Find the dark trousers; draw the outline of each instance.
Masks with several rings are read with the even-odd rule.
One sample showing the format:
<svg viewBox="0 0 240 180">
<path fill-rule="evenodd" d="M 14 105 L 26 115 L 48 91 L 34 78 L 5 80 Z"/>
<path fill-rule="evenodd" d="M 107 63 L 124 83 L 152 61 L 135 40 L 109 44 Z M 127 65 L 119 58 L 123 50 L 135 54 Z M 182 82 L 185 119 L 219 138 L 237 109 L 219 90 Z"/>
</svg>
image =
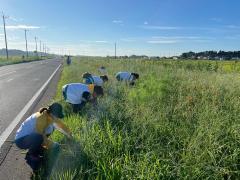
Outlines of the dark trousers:
<svg viewBox="0 0 240 180">
<path fill-rule="evenodd" d="M 120 75 L 117 75 L 116 78 L 118 81 L 121 81 Z"/>
<path fill-rule="evenodd" d="M 84 102 L 80 103 L 82 104 L 71 104 L 73 109 L 74 114 L 75 113 L 79 113 L 86 103 Z"/>
<path fill-rule="evenodd" d="M 29 149 L 29 153 L 32 154 L 38 154 L 41 148 L 41 146 L 43 142 L 43 136 L 40 134 L 36 133 L 32 133 L 32 134 L 25 136 L 16 140 L 15 139 L 15 144 L 16 144 L 18 148 L 23 149 Z"/>
<path fill-rule="evenodd" d="M 63 89 L 62 93 L 65 101 L 67 98 L 67 93 L 68 85 L 65 85 L 67 86 Z"/>
</svg>

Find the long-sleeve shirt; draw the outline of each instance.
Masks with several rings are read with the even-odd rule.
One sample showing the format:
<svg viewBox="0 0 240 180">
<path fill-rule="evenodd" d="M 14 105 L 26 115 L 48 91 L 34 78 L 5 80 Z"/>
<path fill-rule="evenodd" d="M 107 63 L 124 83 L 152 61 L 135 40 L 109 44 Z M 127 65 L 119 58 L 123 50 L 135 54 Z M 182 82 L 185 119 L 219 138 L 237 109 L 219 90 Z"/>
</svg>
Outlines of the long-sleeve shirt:
<svg viewBox="0 0 240 180">
<path fill-rule="evenodd" d="M 119 72 L 116 74 L 116 78 L 120 81 L 129 81 L 129 82 L 133 81 L 133 77 L 130 72 Z"/>
<path fill-rule="evenodd" d="M 17 131 L 16 133 L 15 140 L 24 137 L 33 133 L 37 133 L 43 135 L 44 141 L 42 145 L 45 147 L 50 147 L 50 146 L 52 143 L 52 141 L 47 138 L 46 130 L 50 127 L 49 126 L 53 125 L 60 131 L 68 136 L 72 135 L 69 129 L 60 119 L 54 118 L 45 111 L 42 113 L 37 112 L 29 117 L 22 123 L 20 127 Z"/>
<path fill-rule="evenodd" d="M 103 82 L 104 83 L 102 79 L 101 80 L 100 76 L 90 76 L 92 77 L 85 78 L 85 79 L 84 83 L 87 84 L 93 84 L 99 86 L 103 86 Z"/>
<path fill-rule="evenodd" d="M 103 82 L 104 83 L 102 79 L 101 80 L 100 76 L 92 76 L 91 79 L 91 81 L 85 81 L 85 84 L 93 84 L 97 86 L 103 86 Z"/>
</svg>

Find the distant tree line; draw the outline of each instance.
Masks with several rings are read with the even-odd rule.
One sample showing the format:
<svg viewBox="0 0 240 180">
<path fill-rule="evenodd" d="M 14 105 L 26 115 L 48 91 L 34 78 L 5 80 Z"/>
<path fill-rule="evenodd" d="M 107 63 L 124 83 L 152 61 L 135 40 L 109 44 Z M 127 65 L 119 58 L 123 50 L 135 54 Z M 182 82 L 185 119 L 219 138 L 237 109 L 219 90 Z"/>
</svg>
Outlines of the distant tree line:
<svg viewBox="0 0 240 180">
<path fill-rule="evenodd" d="M 236 60 L 240 59 L 240 51 L 209 51 L 200 52 L 196 53 L 191 51 L 190 52 L 182 53 L 183 54 L 179 57 L 182 59 L 201 59 L 218 60 Z"/>
<path fill-rule="evenodd" d="M 140 55 L 122 56 L 117 56 L 117 58 L 124 59 L 129 59 L 127 58 L 134 59 L 150 59 L 154 60 L 167 59 L 191 59 L 208 60 L 240 60 L 240 51 L 213 51 L 195 52 L 189 51 L 191 52 L 187 52 L 183 53 L 179 56 L 166 57 L 152 56 Z M 109 58 L 116 58 L 113 56 L 106 56 Z"/>
</svg>

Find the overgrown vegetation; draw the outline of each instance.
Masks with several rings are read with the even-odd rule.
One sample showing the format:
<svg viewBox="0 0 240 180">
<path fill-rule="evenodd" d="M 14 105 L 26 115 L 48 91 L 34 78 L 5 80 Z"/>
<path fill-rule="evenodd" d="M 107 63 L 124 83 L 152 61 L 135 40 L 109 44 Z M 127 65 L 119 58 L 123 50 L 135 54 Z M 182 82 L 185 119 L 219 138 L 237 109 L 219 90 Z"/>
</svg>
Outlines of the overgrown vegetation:
<svg viewBox="0 0 240 180">
<path fill-rule="evenodd" d="M 96 59 L 81 58 L 73 60 L 72 66 L 65 66 L 59 84 L 56 100 L 63 104 L 67 116 L 64 120 L 73 132 L 74 141 L 70 142 L 57 132 L 52 138 L 62 144 L 62 152 L 52 174 L 52 179 L 236 179 L 240 178 L 240 89 L 239 66 L 237 62 L 217 62 L 199 61 L 195 62 L 183 61 L 151 61 Z M 86 71 L 98 74 L 97 69 L 101 66 L 106 66 L 110 79 L 105 86 L 105 96 L 99 100 L 97 106 L 87 105 L 79 115 L 73 114 L 68 104 L 62 101 L 61 88 L 65 83 L 82 82 L 81 74 Z M 117 83 L 114 77 L 115 73 L 124 70 L 140 72 L 140 79 L 135 87 L 129 87 L 124 83 Z"/>
<path fill-rule="evenodd" d="M 8 60 L 5 56 L 0 56 L 0 67 L 5 65 L 16 64 L 26 62 L 28 62 L 40 60 L 51 58 L 50 56 L 48 57 L 47 57 L 31 56 L 27 58 L 26 57 L 18 56 L 10 56 Z"/>
</svg>

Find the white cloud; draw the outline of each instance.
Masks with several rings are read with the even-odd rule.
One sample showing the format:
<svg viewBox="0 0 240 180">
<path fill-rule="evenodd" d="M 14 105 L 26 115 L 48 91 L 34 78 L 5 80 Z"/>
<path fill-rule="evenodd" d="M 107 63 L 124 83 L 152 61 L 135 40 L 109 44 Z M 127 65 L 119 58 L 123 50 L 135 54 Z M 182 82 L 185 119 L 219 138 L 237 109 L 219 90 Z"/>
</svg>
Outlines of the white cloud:
<svg viewBox="0 0 240 180">
<path fill-rule="evenodd" d="M 204 39 L 197 39 L 199 40 L 194 40 L 194 42 L 199 43 L 208 43 L 212 42 L 212 40 Z"/>
<path fill-rule="evenodd" d="M 102 43 L 105 44 L 110 43 L 108 41 L 104 40 L 94 40 L 96 41 L 90 40 L 80 40 L 78 41 L 82 44 L 98 44 Z"/>
<path fill-rule="evenodd" d="M 52 50 L 50 51 L 58 54 L 62 54 L 81 55 L 86 55 L 99 56 L 114 55 L 114 51 L 111 45 L 106 44 L 105 46 L 101 46 L 97 44 L 81 43 L 74 44 L 62 43 L 57 44 L 55 43 L 49 43 L 49 48 Z"/>
<path fill-rule="evenodd" d="M 156 43 L 160 43 L 164 44 L 162 43 L 168 44 L 172 43 L 187 42 L 189 43 L 190 42 L 202 43 L 207 42 L 205 43 L 209 42 L 213 42 L 211 41 L 215 39 L 212 37 L 207 37 L 191 36 L 153 36 L 151 40 L 148 42 Z"/>
<path fill-rule="evenodd" d="M 225 37 L 225 39 L 232 40 L 239 40 L 240 38 L 240 34 L 235 34 L 237 35 L 230 35 Z"/>
<path fill-rule="evenodd" d="M 120 41 L 129 42 L 135 42 L 137 40 L 134 38 L 123 38 L 119 40 L 122 40 Z"/>
<path fill-rule="evenodd" d="M 164 39 L 179 40 L 189 40 L 200 39 L 203 37 L 195 36 L 154 36 L 151 38 L 156 39 Z"/>
<path fill-rule="evenodd" d="M 6 26 L 6 29 L 14 30 L 23 29 L 40 29 L 40 27 L 39 26 L 35 26 L 21 25 L 10 25 Z"/>
<path fill-rule="evenodd" d="M 144 25 L 146 26 L 140 26 L 141 28 L 151 30 L 177 30 L 182 29 L 182 27 L 170 26 L 150 26 Z"/>
<path fill-rule="evenodd" d="M 147 42 L 153 44 L 169 44 L 173 43 L 188 42 L 197 42 L 198 40 L 201 41 L 201 40 L 204 41 L 214 40 L 214 38 L 210 37 L 191 36 L 190 36 L 154 36 L 150 37 L 132 37 L 119 39 L 124 42 Z"/>
<path fill-rule="evenodd" d="M 178 42 L 179 41 L 171 40 L 150 40 L 152 41 L 147 41 L 147 43 L 154 44 L 174 44 Z"/>
<path fill-rule="evenodd" d="M 23 21 L 23 19 L 21 18 L 16 18 L 12 16 L 9 16 L 8 18 L 13 21 L 18 22 Z"/>
<path fill-rule="evenodd" d="M 19 40 L 20 38 L 18 36 L 12 35 L 7 35 L 7 40 L 13 42 L 14 40 L 14 42 Z M 5 39 L 4 34 L 0 34 L 0 40 L 4 40 Z"/>
<path fill-rule="evenodd" d="M 108 41 L 101 40 L 99 41 L 94 41 L 97 43 L 108 43 Z"/>
<path fill-rule="evenodd" d="M 223 21 L 221 20 L 223 19 L 214 17 L 210 19 L 211 21 L 218 22 L 218 23 Z"/>
<path fill-rule="evenodd" d="M 113 20 L 112 22 L 116 24 L 123 24 L 123 21 L 121 20 Z"/>
<path fill-rule="evenodd" d="M 233 29 L 240 29 L 240 26 L 234 25 L 227 25 L 226 28 Z"/>
</svg>

